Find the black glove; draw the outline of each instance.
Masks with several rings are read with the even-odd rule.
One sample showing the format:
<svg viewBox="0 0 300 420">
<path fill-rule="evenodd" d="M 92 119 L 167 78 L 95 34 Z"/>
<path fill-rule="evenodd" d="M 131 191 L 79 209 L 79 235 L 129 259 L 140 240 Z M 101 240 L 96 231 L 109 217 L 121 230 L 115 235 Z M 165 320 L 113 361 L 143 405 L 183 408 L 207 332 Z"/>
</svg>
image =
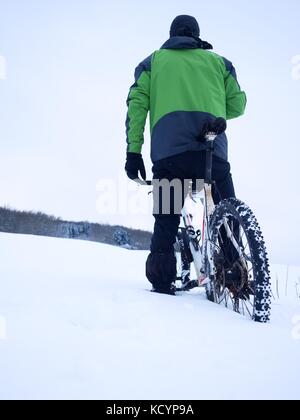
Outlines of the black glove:
<svg viewBox="0 0 300 420">
<path fill-rule="evenodd" d="M 146 180 L 146 171 L 142 156 L 141 154 L 127 152 L 127 159 L 125 167 L 125 172 L 126 170 L 127 175 L 131 180 L 135 180 L 139 178 L 139 172 L 143 180 Z"/>
<path fill-rule="evenodd" d="M 227 123 L 225 119 L 221 118 L 217 118 L 213 120 L 210 119 L 206 121 L 203 125 L 200 135 L 199 140 L 201 141 L 205 141 L 205 136 L 210 132 L 217 134 L 215 135 L 220 135 L 224 133 L 226 131 L 227 127 Z"/>
<path fill-rule="evenodd" d="M 217 118 L 214 123 L 213 130 L 217 135 L 221 135 L 222 134 L 226 131 L 227 127 L 227 121 L 223 118 Z"/>
</svg>

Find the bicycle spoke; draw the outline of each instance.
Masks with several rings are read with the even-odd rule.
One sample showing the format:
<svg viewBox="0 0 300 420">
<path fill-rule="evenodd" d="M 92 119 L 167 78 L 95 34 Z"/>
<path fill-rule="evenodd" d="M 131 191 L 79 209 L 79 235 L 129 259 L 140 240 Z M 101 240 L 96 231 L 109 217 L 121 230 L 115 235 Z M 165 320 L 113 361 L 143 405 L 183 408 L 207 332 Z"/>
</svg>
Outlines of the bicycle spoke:
<svg viewBox="0 0 300 420">
<path fill-rule="evenodd" d="M 229 295 L 232 302 L 233 308 L 235 312 L 239 312 L 238 311 L 236 303 L 236 298 L 235 300 L 230 292 L 229 291 Z"/>
<path fill-rule="evenodd" d="M 246 247 L 243 247 L 243 251 L 246 253 L 247 248 L 248 248 L 250 252 L 249 246 L 248 242 L 246 246 Z"/>
<path fill-rule="evenodd" d="M 254 304 L 252 303 L 250 299 L 246 301 L 252 306 L 250 307 L 254 308 Z"/>
<path fill-rule="evenodd" d="M 226 303 L 226 294 L 225 291 L 221 300 L 219 300 L 219 304 L 223 304 L 221 303 L 225 300 Z"/>
<path fill-rule="evenodd" d="M 255 295 L 255 291 L 250 285 L 248 286 L 250 290 L 253 294 L 254 295 Z"/>
<path fill-rule="evenodd" d="M 252 315 L 245 302 L 245 306 L 250 317 L 252 317 Z M 252 303 L 249 301 L 248 301 L 251 305 L 253 307 Z"/>
<path fill-rule="evenodd" d="M 241 238 L 241 240 L 246 236 L 245 232 L 244 230 Z"/>
<path fill-rule="evenodd" d="M 225 305 L 227 309 L 228 307 L 228 296 L 225 292 Z"/>
<path fill-rule="evenodd" d="M 244 304 L 244 303 L 242 301 L 243 314 L 245 317 Z"/>
<path fill-rule="evenodd" d="M 248 270 L 248 275 L 252 270 L 253 272 L 253 267 L 252 267 Z"/>
<path fill-rule="evenodd" d="M 251 256 L 243 254 L 243 255 L 248 262 L 252 263 L 252 260 Z"/>
<path fill-rule="evenodd" d="M 234 302 L 235 306 L 235 312 L 240 313 L 239 304 L 239 299 L 235 299 L 235 304 Z"/>
</svg>

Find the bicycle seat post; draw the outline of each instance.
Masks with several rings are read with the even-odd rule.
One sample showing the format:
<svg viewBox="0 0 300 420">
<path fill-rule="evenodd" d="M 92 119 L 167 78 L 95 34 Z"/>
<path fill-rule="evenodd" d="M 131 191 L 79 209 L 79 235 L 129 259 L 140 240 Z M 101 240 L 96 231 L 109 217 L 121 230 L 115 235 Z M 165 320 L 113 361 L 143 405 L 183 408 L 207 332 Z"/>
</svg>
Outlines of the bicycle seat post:
<svg viewBox="0 0 300 420">
<path fill-rule="evenodd" d="M 205 183 L 209 185 L 213 185 L 212 174 L 213 153 L 214 151 L 214 142 L 217 136 L 215 133 L 211 132 L 210 132 L 205 135 L 206 142 L 206 158 L 205 179 Z"/>
</svg>

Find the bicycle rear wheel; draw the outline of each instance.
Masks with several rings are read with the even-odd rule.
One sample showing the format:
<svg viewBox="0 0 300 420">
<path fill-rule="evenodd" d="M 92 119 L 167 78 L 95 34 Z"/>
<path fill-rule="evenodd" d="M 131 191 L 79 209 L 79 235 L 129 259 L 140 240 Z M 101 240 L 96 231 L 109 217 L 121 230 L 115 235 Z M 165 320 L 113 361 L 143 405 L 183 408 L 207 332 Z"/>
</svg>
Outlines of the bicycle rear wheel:
<svg viewBox="0 0 300 420">
<path fill-rule="evenodd" d="M 215 271 L 214 280 L 206 288 L 207 297 L 211 301 L 222 304 L 238 313 L 245 315 L 257 322 L 265 323 L 270 320 L 271 308 L 271 294 L 269 265 L 265 243 L 258 223 L 253 213 L 247 205 L 236 199 L 228 199 L 221 202 L 216 208 L 210 219 L 211 249 Z"/>
</svg>

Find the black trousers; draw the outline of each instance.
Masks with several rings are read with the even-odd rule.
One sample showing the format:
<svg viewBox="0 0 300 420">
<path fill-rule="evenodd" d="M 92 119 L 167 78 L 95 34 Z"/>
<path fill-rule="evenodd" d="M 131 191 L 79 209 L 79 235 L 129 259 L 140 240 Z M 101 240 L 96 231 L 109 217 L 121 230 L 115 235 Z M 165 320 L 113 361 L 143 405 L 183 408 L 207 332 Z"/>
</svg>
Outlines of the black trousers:
<svg viewBox="0 0 300 420">
<path fill-rule="evenodd" d="M 184 183 L 186 179 L 195 181 L 205 178 L 205 172 L 206 152 L 187 152 L 156 162 L 153 167 L 154 179 L 162 180 L 163 179 L 170 181 L 177 179 Z M 180 216 L 174 208 L 174 195 L 170 194 L 170 210 L 167 215 L 162 209 L 161 200 L 162 202 L 162 194 L 154 192 L 154 208 L 160 210 L 154 214 L 155 220 L 154 233 L 152 238 L 151 249 L 151 253 L 165 253 L 172 252 L 180 223 Z M 226 161 L 214 156 L 213 160 L 212 177 L 216 184 L 216 188 L 213 191 L 213 198 L 216 205 L 223 199 L 235 197 L 235 192 L 231 174 L 231 169 L 230 164 Z M 181 207 L 183 207 L 186 196 L 183 192 Z"/>
</svg>

